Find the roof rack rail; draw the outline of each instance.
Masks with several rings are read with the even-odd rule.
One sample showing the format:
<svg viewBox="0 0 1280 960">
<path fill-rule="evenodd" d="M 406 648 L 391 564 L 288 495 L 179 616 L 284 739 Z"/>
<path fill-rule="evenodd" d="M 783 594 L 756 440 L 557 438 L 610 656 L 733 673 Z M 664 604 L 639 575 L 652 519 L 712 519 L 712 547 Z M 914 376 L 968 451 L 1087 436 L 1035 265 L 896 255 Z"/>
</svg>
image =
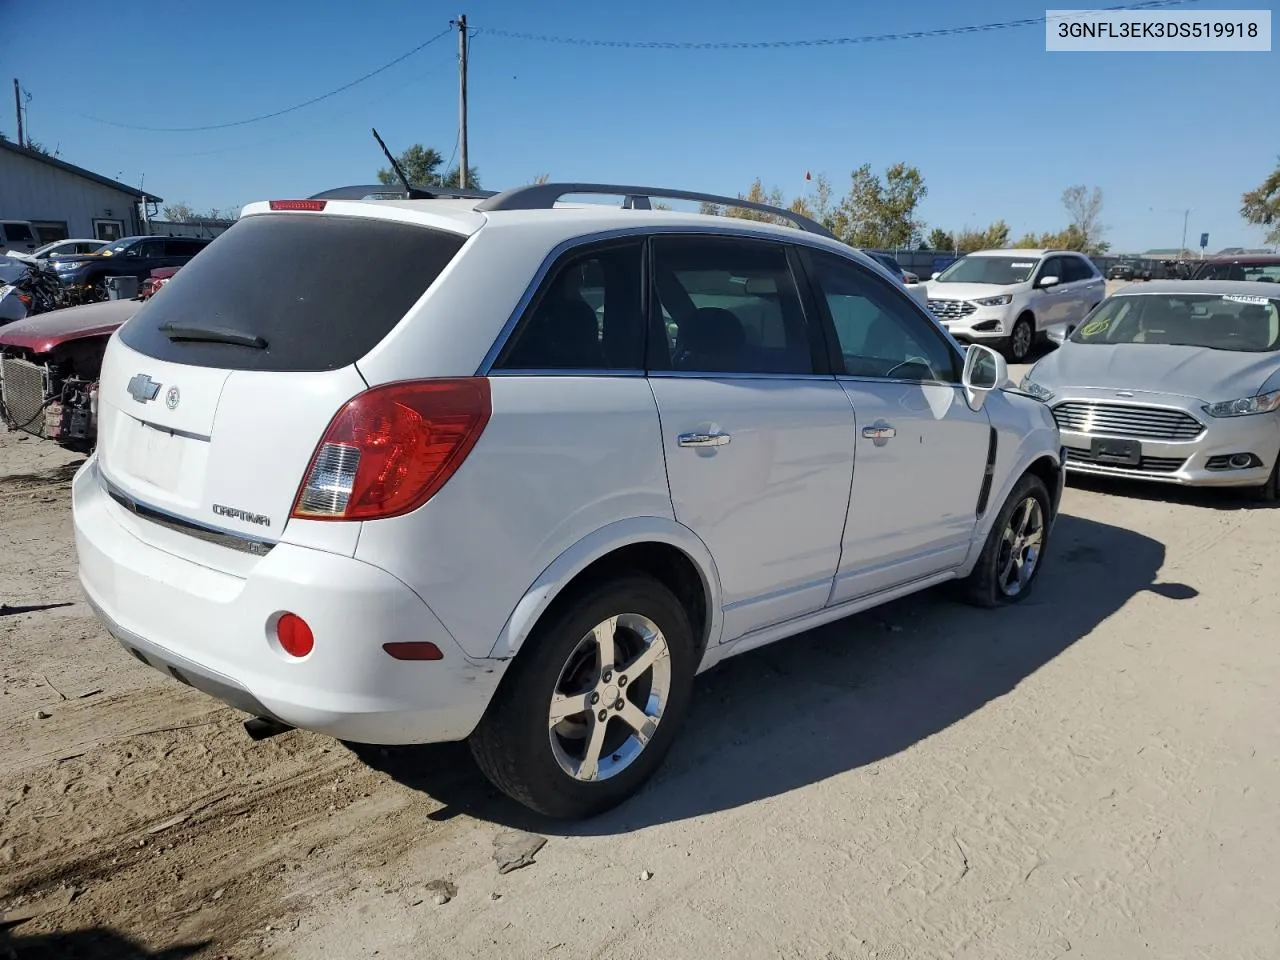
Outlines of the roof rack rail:
<svg viewBox="0 0 1280 960">
<path fill-rule="evenodd" d="M 477 205 L 476 211 L 529 210 L 550 209 L 564 196 L 585 194 L 623 197 L 623 207 L 629 209 L 651 209 L 651 198 L 684 200 L 708 203 L 730 208 L 747 209 L 769 214 L 791 222 L 804 231 L 832 239 L 838 239 L 831 231 L 807 216 L 782 208 L 739 198 L 733 198 L 704 193 L 664 188 L 607 184 L 573 183 L 545 183 L 517 187 L 489 197 Z"/>
<path fill-rule="evenodd" d="M 469 199 L 482 200 L 494 196 L 496 192 L 474 189 L 461 189 L 446 187 L 432 187 L 428 188 L 410 187 L 407 191 L 403 186 L 384 184 L 340 186 L 312 196 L 307 199 L 325 200 L 404 199 Z"/>
</svg>

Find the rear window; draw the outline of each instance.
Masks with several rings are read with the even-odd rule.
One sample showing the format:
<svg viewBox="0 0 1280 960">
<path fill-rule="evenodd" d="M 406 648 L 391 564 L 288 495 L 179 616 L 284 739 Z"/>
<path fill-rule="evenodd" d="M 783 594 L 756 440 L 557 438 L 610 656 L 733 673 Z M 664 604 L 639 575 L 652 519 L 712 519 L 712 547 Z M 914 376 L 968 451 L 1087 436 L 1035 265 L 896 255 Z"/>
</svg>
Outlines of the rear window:
<svg viewBox="0 0 1280 960">
<path fill-rule="evenodd" d="M 133 349 L 160 360 L 224 369 L 295 372 L 332 370 L 354 363 L 384 338 L 441 273 L 467 239 L 463 236 L 418 226 L 371 219 L 293 214 L 253 216 L 240 221 L 202 250 L 167 283 L 164 296 L 152 299 L 120 330 L 120 338 Z M 266 346 L 216 342 L 217 331 L 231 332 L 236 339 Z"/>
</svg>

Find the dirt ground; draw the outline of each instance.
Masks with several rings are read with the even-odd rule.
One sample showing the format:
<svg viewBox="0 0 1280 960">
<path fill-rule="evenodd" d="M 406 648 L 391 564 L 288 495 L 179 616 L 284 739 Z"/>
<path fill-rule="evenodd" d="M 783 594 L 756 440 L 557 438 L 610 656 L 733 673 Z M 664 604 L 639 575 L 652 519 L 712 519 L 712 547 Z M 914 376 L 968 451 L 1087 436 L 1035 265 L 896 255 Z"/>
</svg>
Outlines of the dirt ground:
<svg viewBox="0 0 1280 960">
<path fill-rule="evenodd" d="M 0 931 L 0 957 L 195 958 L 631 958 L 782 957 L 812 960 L 1131 958 L 1274 958 L 1280 955 L 1280 644 L 1275 643 L 1280 597 L 1269 577 L 1280 536 L 1280 510 L 1256 509 L 1246 498 L 1077 483 L 1068 492 L 1037 594 L 1025 605 L 997 612 L 972 610 L 930 593 L 736 659 L 700 679 L 688 725 L 655 783 L 613 815 L 570 828 L 531 819 L 487 787 L 462 747 L 360 751 L 299 731 L 254 744 L 243 735 L 240 715 L 130 659 L 98 626 L 78 593 L 68 511 L 68 481 L 79 459 L 49 444 L 0 433 L 0 725 L 0 910 L 30 907 L 36 918 Z M 514 828 L 548 838 L 532 866 L 499 875 L 493 841 Z"/>
</svg>

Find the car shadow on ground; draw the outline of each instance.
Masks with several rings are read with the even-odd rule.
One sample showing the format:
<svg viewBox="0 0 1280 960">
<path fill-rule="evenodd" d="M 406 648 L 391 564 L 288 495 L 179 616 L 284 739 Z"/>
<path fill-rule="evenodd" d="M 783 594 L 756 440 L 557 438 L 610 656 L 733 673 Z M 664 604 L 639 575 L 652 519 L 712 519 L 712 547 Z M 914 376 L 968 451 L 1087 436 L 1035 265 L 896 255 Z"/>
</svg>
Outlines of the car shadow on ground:
<svg viewBox="0 0 1280 960">
<path fill-rule="evenodd" d="M 64 933 L 60 932 L 22 935 L 14 931 L 0 929 L 0 956 L 17 960 L 181 960 L 195 956 L 208 947 L 208 942 L 185 944 L 153 951 L 108 928 L 98 928 Z"/>
<path fill-rule="evenodd" d="M 1190 507 L 1223 511 L 1266 510 L 1280 508 L 1280 501 L 1269 502 L 1261 500 L 1255 488 L 1211 487 L 1191 487 L 1155 482 L 1074 473 L 1068 475 L 1068 486 L 1096 493 L 1161 503 L 1184 505 Z"/>
<path fill-rule="evenodd" d="M 1026 602 L 999 610 L 980 610 L 951 601 L 945 589 L 910 597 L 735 658 L 699 677 L 687 721 L 663 767 L 639 796 L 611 812 L 584 823 L 556 823 L 530 813 L 489 786 L 475 766 L 465 744 L 401 748 L 354 748 L 367 763 L 446 804 L 436 820 L 462 813 L 515 828 L 560 835 L 609 835 L 733 808 L 809 785 L 891 756 L 960 721 L 1001 696 L 1107 619 L 1138 593 L 1150 591 L 1174 602 L 1197 596 L 1194 587 L 1158 581 L 1166 553 L 1163 544 L 1135 532 L 1063 514 L 1053 532 L 1043 578 Z"/>
</svg>

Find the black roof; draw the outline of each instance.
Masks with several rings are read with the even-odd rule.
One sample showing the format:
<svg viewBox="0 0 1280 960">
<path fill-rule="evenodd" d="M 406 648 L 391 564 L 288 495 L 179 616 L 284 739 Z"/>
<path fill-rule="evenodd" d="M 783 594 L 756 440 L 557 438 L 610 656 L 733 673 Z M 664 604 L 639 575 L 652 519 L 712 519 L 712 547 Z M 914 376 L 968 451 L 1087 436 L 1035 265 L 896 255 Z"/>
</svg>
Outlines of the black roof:
<svg viewBox="0 0 1280 960">
<path fill-rule="evenodd" d="M 101 184 L 131 195 L 140 200 L 144 199 L 156 203 L 162 202 L 162 198 L 147 193 L 129 185 L 119 182 L 51 156 L 20 146 L 12 141 L 0 139 L 0 147 L 9 151 L 49 165 L 85 179 Z"/>
</svg>

